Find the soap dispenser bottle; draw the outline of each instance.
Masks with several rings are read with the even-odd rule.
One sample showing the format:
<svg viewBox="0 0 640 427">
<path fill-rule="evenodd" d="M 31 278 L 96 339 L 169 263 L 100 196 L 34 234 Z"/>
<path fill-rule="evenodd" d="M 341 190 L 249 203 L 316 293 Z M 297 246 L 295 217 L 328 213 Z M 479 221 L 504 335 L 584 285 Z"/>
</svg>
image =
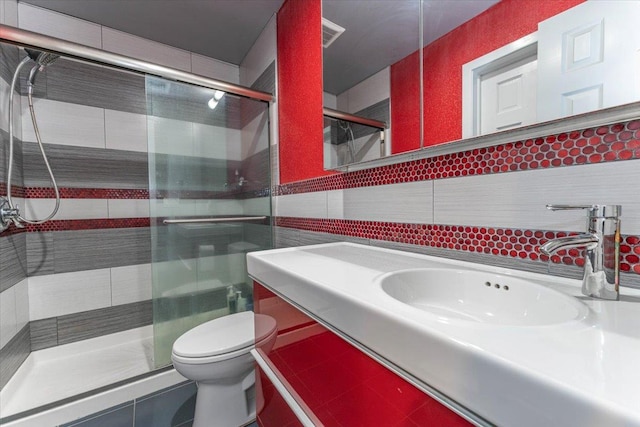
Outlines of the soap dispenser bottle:
<svg viewBox="0 0 640 427">
<path fill-rule="evenodd" d="M 231 285 L 227 287 L 227 305 L 229 313 L 232 314 L 237 312 L 237 294 L 233 285 Z"/>
</svg>

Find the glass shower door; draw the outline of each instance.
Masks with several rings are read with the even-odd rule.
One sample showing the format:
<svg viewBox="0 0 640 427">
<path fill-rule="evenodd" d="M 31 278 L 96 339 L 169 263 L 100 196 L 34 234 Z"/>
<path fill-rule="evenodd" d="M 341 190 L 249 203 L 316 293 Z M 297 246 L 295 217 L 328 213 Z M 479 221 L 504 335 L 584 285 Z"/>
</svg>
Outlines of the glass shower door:
<svg viewBox="0 0 640 427">
<path fill-rule="evenodd" d="M 149 163 L 149 176 L 152 252 L 155 367 L 171 364 L 170 356 L 173 343 L 181 334 L 204 321 L 252 308 L 252 288 L 246 272 L 246 252 L 272 248 L 269 158 L 268 104 L 201 87 L 148 76 L 146 80 Z"/>
</svg>

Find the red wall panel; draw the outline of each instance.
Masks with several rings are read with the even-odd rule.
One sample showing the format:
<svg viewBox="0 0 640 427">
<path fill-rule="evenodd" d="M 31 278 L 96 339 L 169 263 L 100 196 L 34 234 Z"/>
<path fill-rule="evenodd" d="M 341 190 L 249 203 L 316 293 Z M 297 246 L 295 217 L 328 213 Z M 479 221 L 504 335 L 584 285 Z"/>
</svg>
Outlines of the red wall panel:
<svg viewBox="0 0 640 427">
<path fill-rule="evenodd" d="M 280 169 L 280 182 L 286 183 L 327 175 L 323 168 L 323 125 L 321 19 L 321 0 L 287 0 L 280 9 L 277 16 L 278 94 Z"/>
<path fill-rule="evenodd" d="M 420 67 L 419 50 L 391 66 L 390 79 L 391 103 L 391 148 L 393 154 L 420 148 L 420 87 L 419 83 Z"/>
<path fill-rule="evenodd" d="M 425 47 L 423 59 L 424 69 L 424 146 L 428 146 L 459 139 L 462 134 L 462 65 L 474 59 L 536 31 L 539 22 L 581 3 L 585 0 L 503 0 L 473 19 Z"/>
</svg>

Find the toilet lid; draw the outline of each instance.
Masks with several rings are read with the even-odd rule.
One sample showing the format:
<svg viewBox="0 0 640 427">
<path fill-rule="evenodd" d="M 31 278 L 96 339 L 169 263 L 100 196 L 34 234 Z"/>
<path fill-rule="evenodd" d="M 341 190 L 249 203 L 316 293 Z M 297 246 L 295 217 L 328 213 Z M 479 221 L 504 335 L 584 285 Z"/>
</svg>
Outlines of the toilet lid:
<svg viewBox="0 0 640 427">
<path fill-rule="evenodd" d="M 264 339 L 276 329 L 276 322 L 272 317 L 248 311 L 218 318 L 204 323 L 186 332 L 175 341 L 173 347 L 173 353 L 179 356 L 196 358 L 215 356 L 247 348 Z"/>
</svg>

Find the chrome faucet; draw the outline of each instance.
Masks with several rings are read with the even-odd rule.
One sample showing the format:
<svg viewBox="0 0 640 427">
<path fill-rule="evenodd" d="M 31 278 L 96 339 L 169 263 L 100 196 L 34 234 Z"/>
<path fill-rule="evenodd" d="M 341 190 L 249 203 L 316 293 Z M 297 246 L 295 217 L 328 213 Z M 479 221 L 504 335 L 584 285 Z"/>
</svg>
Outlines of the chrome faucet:
<svg viewBox="0 0 640 427">
<path fill-rule="evenodd" d="M 551 240 L 540 246 L 540 252 L 548 256 L 559 250 L 574 248 L 585 248 L 584 265 L 584 273 L 582 287 L 582 293 L 587 296 L 609 300 L 619 300 L 619 259 L 620 225 L 621 205 L 581 205 L 577 206 L 561 205 L 546 205 L 547 209 L 554 210 L 568 210 L 581 209 L 588 210 L 587 227 L 587 232 L 578 235 L 563 237 Z"/>
</svg>

